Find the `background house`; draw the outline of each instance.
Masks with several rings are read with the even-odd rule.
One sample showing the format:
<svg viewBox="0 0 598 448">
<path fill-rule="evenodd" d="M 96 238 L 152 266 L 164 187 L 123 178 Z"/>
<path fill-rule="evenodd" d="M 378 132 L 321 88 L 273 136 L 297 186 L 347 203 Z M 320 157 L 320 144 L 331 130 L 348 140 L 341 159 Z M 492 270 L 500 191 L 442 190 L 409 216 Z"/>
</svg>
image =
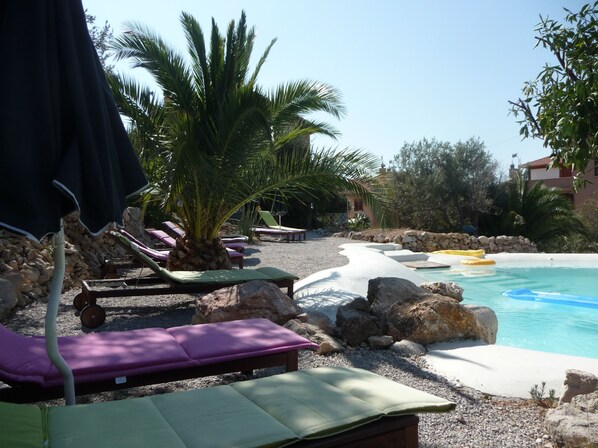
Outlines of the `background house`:
<svg viewBox="0 0 598 448">
<path fill-rule="evenodd" d="M 532 186 L 541 181 L 548 187 L 552 187 L 561 191 L 565 195 L 570 198 L 576 208 L 584 202 L 590 199 L 598 200 L 598 163 L 595 161 L 589 163 L 584 174 L 583 178 L 590 182 L 583 188 L 576 192 L 573 190 L 573 178 L 571 169 L 558 167 L 547 169 L 552 159 L 551 157 L 545 157 L 521 165 L 526 171 L 526 181 Z"/>
</svg>

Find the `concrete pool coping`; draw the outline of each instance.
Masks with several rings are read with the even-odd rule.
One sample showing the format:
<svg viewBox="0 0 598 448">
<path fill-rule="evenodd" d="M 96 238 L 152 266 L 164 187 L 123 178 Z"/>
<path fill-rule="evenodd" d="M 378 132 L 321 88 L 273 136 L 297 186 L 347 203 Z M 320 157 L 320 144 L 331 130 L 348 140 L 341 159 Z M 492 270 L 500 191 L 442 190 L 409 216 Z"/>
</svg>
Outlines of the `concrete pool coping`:
<svg viewBox="0 0 598 448">
<path fill-rule="evenodd" d="M 598 359 L 556 354 L 505 346 L 484 344 L 479 341 L 459 341 L 457 342 L 435 344 L 429 347 L 425 358 L 431 370 L 456 383 L 493 395 L 508 397 L 530 398 L 530 389 L 535 385 L 541 386 L 542 381 L 546 383 L 545 397 L 550 389 L 554 389 L 557 396 L 561 396 L 564 384 L 566 370 L 577 369 L 598 375 Z"/>
<path fill-rule="evenodd" d="M 530 398 L 529 390 L 534 386 L 546 381 L 546 391 L 552 388 L 559 394 L 563 385 L 566 369 L 576 369 L 598 374 L 598 359 L 561 355 L 498 345 L 488 345 L 475 341 L 460 341 L 453 343 L 436 344 L 430 347 L 425 358 L 431 370 L 452 381 L 488 394 L 509 397 Z M 415 253 L 401 250 L 399 246 L 391 244 L 355 243 L 340 246 L 341 252 L 350 261 L 347 265 L 318 272 L 296 283 L 295 290 L 295 300 L 303 309 L 321 311 L 334 321 L 337 307 L 358 297 L 366 297 L 369 279 L 379 277 L 398 277 L 405 278 L 418 285 L 426 280 L 414 270 L 408 268 L 397 261 L 411 261 Z M 598 265 L 598 254 L 493 254 L 485 256 L 499 262 L 529 264 L 541 262 L 556 265 Z M 460 260 L 471 257 L 437 254 L 427 254 L 428 260 L 451 265 L 460 264 Z M 415 258 L 422 259 L 421 254 L 415 254 Z"/>
</svg>

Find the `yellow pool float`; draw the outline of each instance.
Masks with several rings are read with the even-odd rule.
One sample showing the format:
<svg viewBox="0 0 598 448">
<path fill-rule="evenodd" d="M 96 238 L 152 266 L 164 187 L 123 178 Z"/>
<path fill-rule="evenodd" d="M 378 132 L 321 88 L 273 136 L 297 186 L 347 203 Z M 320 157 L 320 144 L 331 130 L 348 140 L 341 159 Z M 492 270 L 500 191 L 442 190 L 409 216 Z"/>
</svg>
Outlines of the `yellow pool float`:
<svg viewBox="0 0 598 448">
<path fill-rule="evenodd" d="M 458 255 L 463 256 L 483 257 L 485 254 L 485 250 L 481 249 L 477 250 L 441 250 L 432 252 L 432 254 Z"/>
<path fill-rule="evenodd" d="M 466 259 L 461 261 L 461 264 L 466 265 L 492 265 L 496 264 L 495 260 L 489 259 Z"/>
</svg>

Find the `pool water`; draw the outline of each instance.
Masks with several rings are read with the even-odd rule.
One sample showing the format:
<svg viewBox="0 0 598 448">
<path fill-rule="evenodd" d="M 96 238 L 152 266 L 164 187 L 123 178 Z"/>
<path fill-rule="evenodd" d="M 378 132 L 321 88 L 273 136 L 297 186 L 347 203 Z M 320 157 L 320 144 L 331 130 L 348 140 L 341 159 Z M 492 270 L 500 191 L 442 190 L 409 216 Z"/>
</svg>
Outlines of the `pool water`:
<svg viewBox="0 0 598 448">
<path fill-rule="evenodd" d="M 487 306 L 494 310 L 498 319 L 497 344 L 555 353 L 587 357 L 598 359 L 598 308 L 591 308 L 511 299 L 502 295 L 504 291 L 523 288 L 538 291 L 598 297 L 598 268 L 568 267 L 461 267 L 456 266 L 450 269 L 421 270 L 417 272 L 430 281 L 454 281 L 464 288 L 464 304 L 473 304 Z"/>
</svg>

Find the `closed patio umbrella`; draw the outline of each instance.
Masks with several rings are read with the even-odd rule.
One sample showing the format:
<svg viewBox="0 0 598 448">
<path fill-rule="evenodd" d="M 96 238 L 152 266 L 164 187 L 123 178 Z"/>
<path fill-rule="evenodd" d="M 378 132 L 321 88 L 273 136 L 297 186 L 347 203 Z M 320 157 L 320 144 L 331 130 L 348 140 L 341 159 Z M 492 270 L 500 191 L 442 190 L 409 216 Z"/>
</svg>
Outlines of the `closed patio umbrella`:
<svg viewBox="0 0 598 448">
<path fill-rule="evenodd" d="M 122 214 L 126 205 L 126 198 L 145 188 L 147 183 L 122 123 L 88 32 L 81 0 L 22 0 L 16 1 L 0 0 L 0 84 L 3 88 L 0 101 L 0 226 L 38 241 L 45 236 L 53 234 L 55 270 L 46 317 L 46 341 L 49 357 L 65 377 L 65 396 L 67 404 L 75 403 L 72 374 L 58 353 L 55 324 L 64 271 L 64 237 L 61 218 L 74 210 L 79 210 L 81 223 L 94 235 L 100 235 L 110 224 L 122 225 Z"/>
</svg>

